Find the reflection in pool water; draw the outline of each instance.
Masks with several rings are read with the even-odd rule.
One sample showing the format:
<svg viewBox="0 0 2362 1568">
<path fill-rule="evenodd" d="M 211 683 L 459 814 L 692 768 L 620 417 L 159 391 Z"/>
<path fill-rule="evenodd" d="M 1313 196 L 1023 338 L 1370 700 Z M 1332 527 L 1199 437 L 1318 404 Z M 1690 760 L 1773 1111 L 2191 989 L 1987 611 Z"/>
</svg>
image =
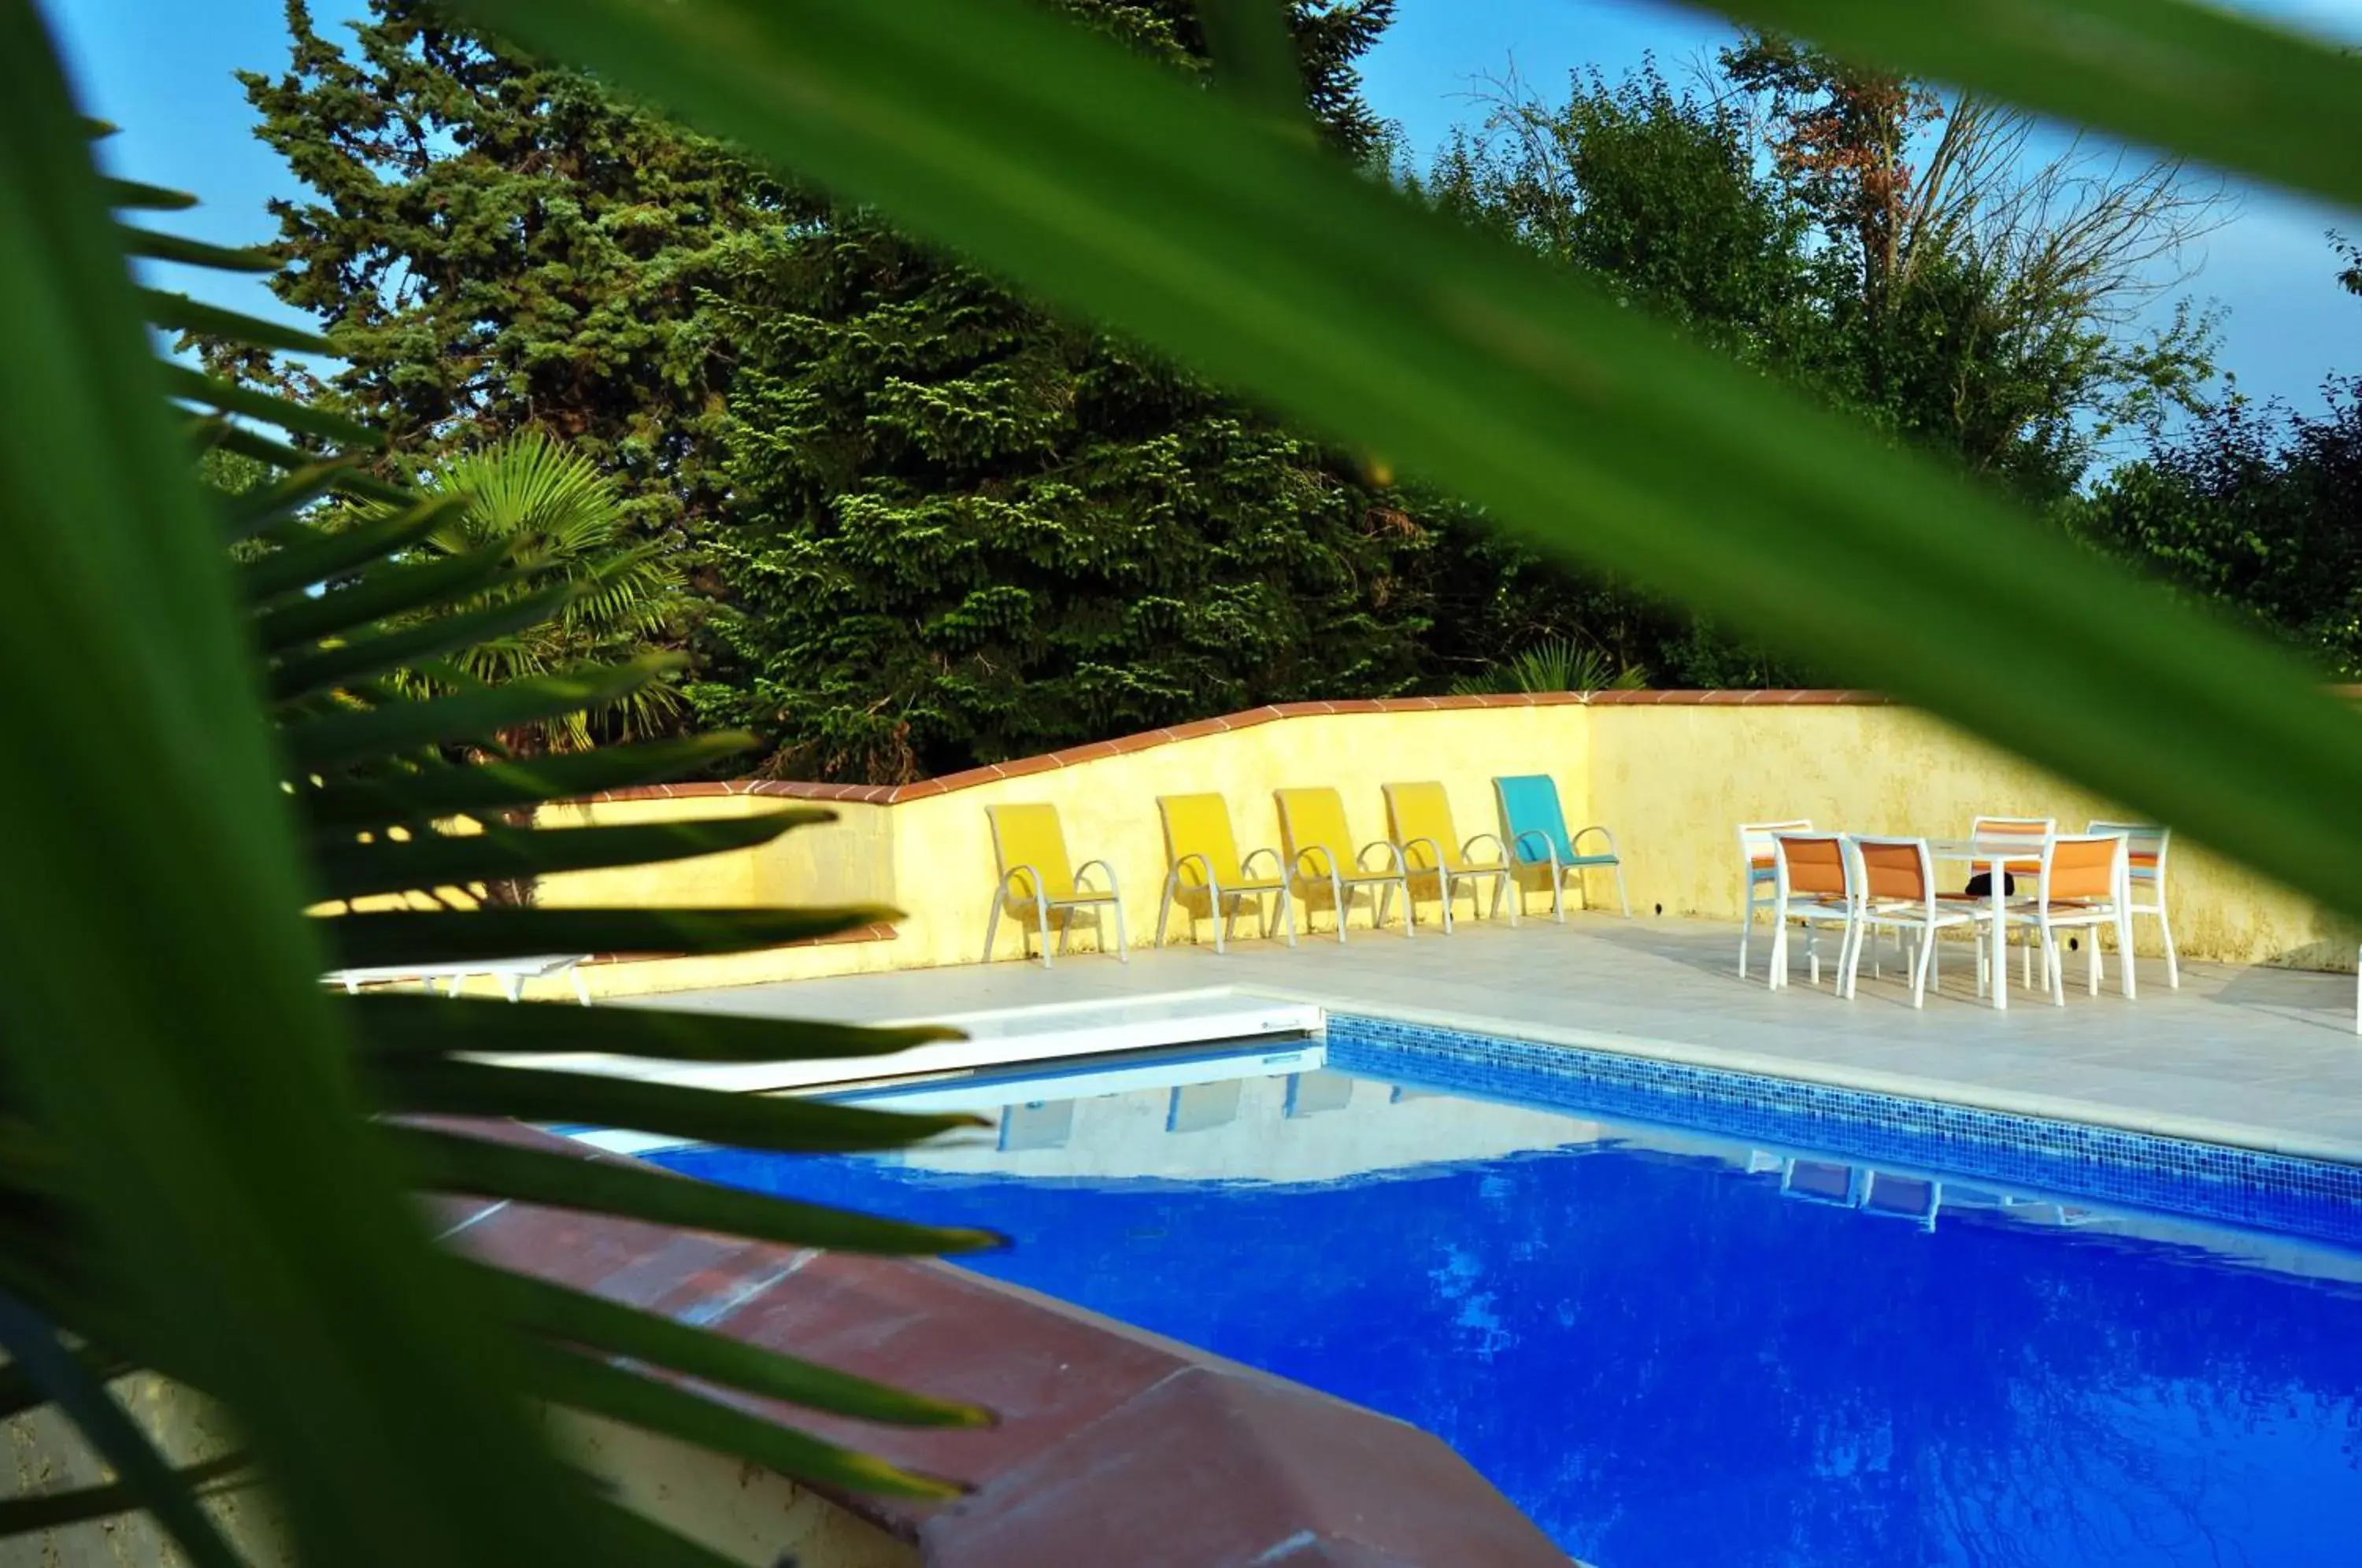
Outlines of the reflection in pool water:
<svg viewBox="0 0 2362 1568">
<path fill-rule="evenodd" d="M 654 1154 L 662 1165 L 719 1181 L 1008 1232 L 1014 1247 L 971 1265 L 1416 1422 L 1450 1441 L 1573 1553 L 1603 1568 L 1860 1568 L 1864 1565 L 2333 1565 L 2362 1560 L 2362 1257 L 2013 1196 L 1916 1173 L 1871 1171 L 1691 1133 L 1592 1121 L 1319 1072 L 1272 1074 L 1252 1060 L 1176 1073 L 1199 1080 L 1086 1095 L 1055 1081 L 985 1091 L 1007 1107 L 997 1139 L 894 1159 L 805 1161 L 701 1148 Z"/>
</svg>

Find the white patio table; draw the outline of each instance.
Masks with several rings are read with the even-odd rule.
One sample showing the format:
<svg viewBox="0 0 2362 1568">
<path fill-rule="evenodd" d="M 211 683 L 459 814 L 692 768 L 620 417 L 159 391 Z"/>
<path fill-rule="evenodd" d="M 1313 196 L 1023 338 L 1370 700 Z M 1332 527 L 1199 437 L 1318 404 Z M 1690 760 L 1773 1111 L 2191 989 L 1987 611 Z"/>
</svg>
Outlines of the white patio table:
<svg viewBox="0 0 2362 1568">
<path fill-rule="evenodd" d="M 1988 875 L 1990 889 L 1989 972 L 1991 1006 L 2004 1010 L 2007 1007 L 2005 976 L 2005 915 L 2007 881 L 2006 863 L 2028 859 L 2028 848 L 2022 836 L 2007 840 L 1967 838 L 1932 838 L 1927 841 L 1931 857 L 1936 861 L 1969 865 L 1972 876 L 1981 870 Z"/>
<path fill-rule="evenodd" d="M 2008 1005 L 2003 966 L 2006 949 L 2005 937 L 2006 863 L 2038 857 L 2038 847 L 2032 856 L 2025 839 L 1971 838 L 1934 838 L 1927 841 L 1932 858 L 1939 862 L 1967 863 L 1972 875 L 1981 870 L 1988 876 L 1991 903 L 1989 925 L 1991 1005 L 2004 1011 Z M 2122 992 L 2128 999 L 2134 996 L 2131 955 L 2128 951 L 2121 958 L 2123 968 Z M 2126 897 L 2126 890 L 2120 886 L 2116 895 L 2120 901 Z"/>
</svg>

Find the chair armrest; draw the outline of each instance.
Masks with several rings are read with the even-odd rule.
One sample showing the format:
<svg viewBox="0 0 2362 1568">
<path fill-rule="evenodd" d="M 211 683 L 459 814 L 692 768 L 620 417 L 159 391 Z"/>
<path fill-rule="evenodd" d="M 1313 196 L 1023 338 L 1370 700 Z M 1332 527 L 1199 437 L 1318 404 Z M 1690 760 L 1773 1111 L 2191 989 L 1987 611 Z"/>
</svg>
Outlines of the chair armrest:
<svg viewBox="0 0 2362 1568">
<path fill-rule="evenodd" d="M 1252 879 L 1253 875 L 1253 868 L 1258 858 L 1268 857 L 1273 864 L 1275 879 L 1285 876 L 1285 867 L 1277 852 L 1268 846 L 1252 851 L 1242 858 L 1240 868 L 1243 877 Z"/>
<path fill-rule="evenodd" d="M 1494 861 L 1504 866 L 1509 864 L 1510 858 L 1507 847 L 1497 835 L 1487 833 L 1480 833 L 1470 837 L 1462 846 L 1460 853 L 1463 863 L 1473 861 L 1478 845 L 1490 845 L 1494 853 Z"/>
<path fill-rule="evenodd" d="M 1190 853 L 1175 858 L 1170 871 L 1169 879 L 1176 885 L 1185 885 L 1196 888 L 1208 888 L 1216 885 L 1209 859 L 1201 853 Z M 1182 871 L 1195 864 L 1201 875 L 1201 880 L 1184 884 L 1181 879 Z"/>
<path fill-rule="evenodd" d="M 1555 850 L 1555 844 L 1549 834 L 1538 829 L 1529 829 L 1518 834 L 1515 842 L 1519 850 L 1526 848 L 1529 840 L 1538 842 L 1543 853 L 1543 857 L 1555 872 L 1560 865 Z M 1540 860 L 1525 864 L 1541 864 Z"/>
<path fill-rule="evenodd" d="M 1443 856 L 1440 844 L 1430 837 L 1414 837 L 1398 845 L 1388 842 L 1384 846 L 1396 852 L 1406 875 L 1411 872 L 1429 873 L 1450 869 L 1447 858 Z M 1426 864 L 1413 864 L 1408 859 L 1410 852 L 1422 849 L 1433 858 Z M 1363 847 L 1362 868 L 1366 871 L 1368 849 L 1380 846 L 1374 845 Z"/>
<path fill-rule="evenodd" d="M 1336 873 L 1335 857 L 1324 845 L 1313 845 L 1298 849 L 1297 853 L 1297 874 L 1324 880 L 1333 878 Z"/>
<path fill-rule="evenodd" d="M 1363 871 L 1371 870 L 1367 858 L 1373 850 L 1381 850 L 1392 860 L 1394 875 L 1407 876 L 1409 868 L 1401 846 L 1381 840 L 1363 845 L 1356 858 L 1357 868 Z"/>
<path fill-rule="evenodd" d="M 1612 858 L 1619 856 L 1613 832 L 1603 825 L 1594 824 L 1584 827 L 1571 836 L 1570 846 L 1579 856 L 1582 853 L 1581 845 L 1585 835 L 1596 834 L 1606 840 L 1607 853 Z"/>
<path fill-rule="evenodd" d="M 1029 864 L 1020 864 L 1004 871 L 999 882 L 999 889 L 1004 898 L 1043 900 L 1047 899 L 1046 881 L 1038 868 Z M 1021 876 L 1032 878 L 1032 892 L 1020 891 L 1013 886 Z"/>
<path fill-rule="evenodd" d="M 1107 891 L 1111 895 L 1120 897 L 1120 888 L 1116 875 L 1111 867 L 1103 859 L 1095 858 L 1083 863 L 1075 869 L 1074 878 L 1076 887 L 1080 888 L 1085 878 L 1096 867 L 1104 877 L 1108 884 Z"/>
</svg>

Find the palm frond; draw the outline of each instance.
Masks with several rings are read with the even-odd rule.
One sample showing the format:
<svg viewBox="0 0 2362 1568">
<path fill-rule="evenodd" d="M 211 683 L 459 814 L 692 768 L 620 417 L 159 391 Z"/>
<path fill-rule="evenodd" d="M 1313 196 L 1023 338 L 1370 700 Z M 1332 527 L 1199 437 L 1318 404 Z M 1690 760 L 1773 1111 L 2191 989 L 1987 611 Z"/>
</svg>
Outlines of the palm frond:
<svg viewBox="0 0 2362 1568">
<path fill-rule="evenodd" d="M 447 466 L 425 495 L 368 470 L 374 435 L 341 416 L 146 359 L 139 317 L 261 348 L 318 348 L 315 335 L 127 283 L 124 257 L 251 271 L 254 256 L 113 228 L 99 207 L 185 205 L 175 194 L 94 175 L 46 50 L 20 10 L 0 12 L 1 308 L 17 346 L 0 375 L 10 405 L 51 416 L 0 423 L 1 471 L 76 478 L 83 491 L 6 492 L 25 540 L 6 635 L 74 646 L 90 690 L 182 745 L 169 838 L 121 846 L 125 866 L 164 864 L 193 844 L 256 929 L 211 910 L 128 933 L 113 909 L 75 950 L 67 892 L 26 870 L 15 887 L 45 923 L 14 933 L 21 952 L 46 951 L 71 1006 L 41 1007 L 44 986 L 12 988 L 0 1160 L 0 1408 L 62 1409 L 116 1467 L 118 1482 L 0 1507 L 0 1536 L 138 1506 L 155 1513 L 193 1562 L 235 1564 L 197 1500 L 247 1458 L 171 1469 L 107 1400 L 105 1378 L 146 1364 L 228 1404 L 309 1560 L 354 1563 L 696 1560 L 698 1551 L 645 1519 L 594 1530 L 565 1505 L 573 1484 L 528 1438 L 524 1398 L 555 1398 L 822 1479 L 937 1496 L 942 1485 L 716 1402 L 710 1391 L 617 1371 L 600 1358 L 644 1353 L 701 1377 L 875 1420 L 973 1424 L 978 1412 L 913 1397 L 568 1293 L 434 1260 L 392 1173 L 435 1191 L 488 1191 L 754 1237 L 900 1253 L 990 1245 L 988 1233 L 916 1227 L 371 1121 L 396 1112 L 597 1119 L 811 1152 L 902 1146 L 969 1123 L 552 1072 L 531 1064 L 555 1051 L 695 1061 L 889 1053 L 948 1034 L 323 992 L 323 961 L 392 966 L 544 951 L 734 951 L 892 919 L 887 910 L 501 910 L 294 917 L 303 903 L 739 849 L 826 817 L 821 812 L 546 833 L 501 821 L 569 794 L 660 778 L 745 745 L 745 735 L 512 762 L 501 734 L 624 702 L 663 712 L 663 660 L 585 668 L 581 655 L 656 625 L 679 579 L 653 547 L 621 544 L 613 485 L 571 452 L 539 438 Z M 183 440 L 262 463 L 279 477 L 231 499 L 201 496 Z M 145 619 L 157 648 L 124 661 L 119 635 L 65 635 L 51 624 L 69 605 L 109 629 L 166 581 Z M 252 723 L 241 650 L 258 650 L 280 734 L 275 770 Z M 108 555 L 84 594 L 41 570 L 36 543 Z M 56 821 L 108 796 L 42 763 Z M 155 688 L 175 661 L 216 677 L 208 700 Z M 223 620 L 208 631 L 170 600 L 204 584 Z M 109 984 L 129 933 L 153 986 Z M 208 1010 L 209 1065 L 191 1060 L 188 1010 Z M 164 921 L 181 906 L 143 894 L 138 915 Z M 88 845 L 57 863 L 89 886 Z M 117 1150 L 103 1162 L 64 1159 L 67 1144 Z M 323 1426 L 366 1436 L 326 1452 Z"/>
</svg>

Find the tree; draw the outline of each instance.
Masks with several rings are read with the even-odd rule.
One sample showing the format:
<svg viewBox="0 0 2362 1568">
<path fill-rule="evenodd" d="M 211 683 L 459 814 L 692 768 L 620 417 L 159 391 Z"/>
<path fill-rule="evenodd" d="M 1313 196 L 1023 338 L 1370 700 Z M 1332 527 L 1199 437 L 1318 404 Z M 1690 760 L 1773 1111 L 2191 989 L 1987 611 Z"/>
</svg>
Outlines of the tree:
<svg viewBox="0 0 2362 1568">
<path fill-rule="evenodd" d="M 576 591 L 552 619 L 468 646 L 453 661 L 477 682 L 499 684 L 546 675 L 604 660 L 626 660 L 650 643 L 662 641 L 679 607 L 680 572 L 660 545 L 627 542 L 621 488 L 589 459 L 534 429 L 446 459 L 423 480 L 423 491 L 462 496 L 466 504 L 452 520 L 427 536 L 427 546 L 448 556 L 503 546 L 537 591 L 557 580 Z M 682 701 L 671 683 L 659 681 L 641 687 L 596 717 L 584 712 L 502 731 L 500 738 L 507 751 L 521 756 L 584 749 L 600 740 L 636 740 L 669 731 Z"/>
<path fill-rule="evenodd" d="M 1574 74 L 1563 102 L 1545 102 L 1513 74 L 1489 83 L 1487 118 L 1474 134 L 1456 136 L 1423 175 L 1407 180 L 1432 203 L 1474 226 L 1500 233 L 1582 274 L 1597 287 L 1680 326 L 1687 334 L 1767 371 L 1794 370 L 1830 330 L 1830 296 L 1841 287 L 1831 259 L 1811 248 L 1812 215 L 1793 193 L 1755 167 L 1755 127 L 1734 99 L 1674 90 L 1651 61 L 1614 83 L 1595 71 Z M 1564 639 L 1595 648 L 1616 670 L 1639 670 L 1659 685 L 1705 687 L 1806 684 L 1802 667 L 1606 575 L 1574 572 L 1462 510 L 1441 512 L 1426 563 L 1435 663 L 1463 679 L 1485 683 L 1534 648 Z"/>
<path fill-rule="evenodd" d="M 1692 90 L 1675 90 L 1650 61 L 1614 82 L 1595 71 L 1574 75 L 1562 100 L 1544 100 L 1512 74 L 1489 84 L 1484 126 L 1453 140 L 1414 183 L 1438 206 L 1519 242 L 1717 348 L 2028 500 L 2047 504 L 2065 498 L 2120 429 L 2153 429 L 2169 411 L 2199 403 L 2211 324 L 2182 307 L 2162 331 L 2142 334 L 2136 317 L 2179 280 L 2169 265 L 2182 246 L 2221 219 L 2217 189 L 2189 180 L 2172 159 L 2137 162 L 2078 142 L 2046 161 L 2031 157 L 2034 122 L 1987 100 L 1863 69 L 1785 39 L 1749 34 Z M 1806 667 L 1737 640 L 1677 607 L 1561 568 L 1486 529 L 1440 532 L 1431 553 L 1437 659 L 1448 668 L 1486 670 L 1551 637 L 1575 636 L 1668 684 L 1801 684 L 1817 679 Z"/>
<path fill-rule="evenodd" d="M 690 690 L 703 720 L 753 728 L 775 745 L 770 768 L 819 778 L 898 781 L 1275 701 L 1404 691 L 1421 679 L 1424 618 L 1407 568 L 1423 547 L 1424 525 L 1348 457 L 1280 425 L 1109 335 L 1063 321 L 949 257 L 912 243 L 857 210 L 834 209 L 770 249 L 743 252 L 718 289 L 723 329 L 738 355 L 723 466 L 731 502 L 708 547 L 723 602 L 710 624 L 709 673 Z M 1353 90 L 1352 61 L 1384 25 L 1389 6 L 1368 3 L 1290 8 L 1316 123 L 1341 154 L 1363 156 L 1379 133 Z M 1181 71 L 1208 70 L 1191 6 L 1092 3 L 1069 7 Z"/>
<path fill-rule="evenodd" d="M 1791 39 L 1750 31 L 1718 58 L 1725 83 L 1752 103 L 1775 171 L 1812 215 L 1851 285 L 1829 294 L 1830 330 L 1799 368 L 1841 403 L 2037 502 L 2067 495 L 2107 437 L 2127 425 L 2147 429 L 2169 407 L 2193 409 L 2211 373 L 2211 322 L 2182 308 L 2164 328 L 2139 333 L 2141 312 L 2188 280 L 2181 254 L 2229 217 L 2224 182 L 2193 178 L 2180 159 L 2103 149 L 2080 133 L 2048 159 L 2037 158 L 2035 116 L 1972 93 L 1955 92 L 1853 64 Z"/>
<path fill-rule="evenodd" d="M 1486 120 L 1475 135 L 1456 132 L 1419 185 L 1436 204 L 1476 226 L 1499 231 L 1724 349 L 1758 359 L 1792 359 L 1798 338 L 1813 331 L 1822 285 L 1805 244 L 1810 215 L 1785 189 L 1761 178 L 1753 164 L 1750 127 L 1732 102 L 1674 93 L 1651 59 L 1612 84 L 1595 68 L 1573 76 L 1567 99 L 1555 105 L 1539 100 L 1513 72 L 1486 83 Z"/>
<path fill-rule="evenodd" d="M 2306 416 L 2275 403 L 2258 406 L 2235 394 L 2203 414 L 2178 436 L 2157 436 L 2145 458 L 2125 465 L 2092 491 L 2059 508 L 2061 524 L 2075 536 L 2138 565 L 2192 597 L 2202 599 L 2301 650 L 2336 679 L 2362 679 L 2362 375 L 2329 380 L 2326 414 Z M 2352 261 L 2352 248 L 2339 244 L 2339 259 Z"/>
<path fill-rule="evenodd" d="M 428 0 L 372 0 L 348 50 L 319 36 L 304 0 L 287 0 L 292 58 L 284 72 L 239 76 L 262 121 L 257 134 L 284 158 L 309 193 L 271 204 L 287 267 L 271 284 L 281 300 L 317 316 L 342 365 L 317 389 L 304 373 L 278 368 L 274 378 L 300 393 L 318 392 L 387 431 L 397 452 L 428 459 L 533 426 L 567 444 L 613 478 L 632 531 L 644 538 L 676 537 L 711 515 L 717 500 L 709 472 L 731 360 L 702 295 L 724 258 L 777 236 L 796 209 L 787 191 L 723 146 L 640 108 L 584 78 L 454 26 Z"/>
</svg>

